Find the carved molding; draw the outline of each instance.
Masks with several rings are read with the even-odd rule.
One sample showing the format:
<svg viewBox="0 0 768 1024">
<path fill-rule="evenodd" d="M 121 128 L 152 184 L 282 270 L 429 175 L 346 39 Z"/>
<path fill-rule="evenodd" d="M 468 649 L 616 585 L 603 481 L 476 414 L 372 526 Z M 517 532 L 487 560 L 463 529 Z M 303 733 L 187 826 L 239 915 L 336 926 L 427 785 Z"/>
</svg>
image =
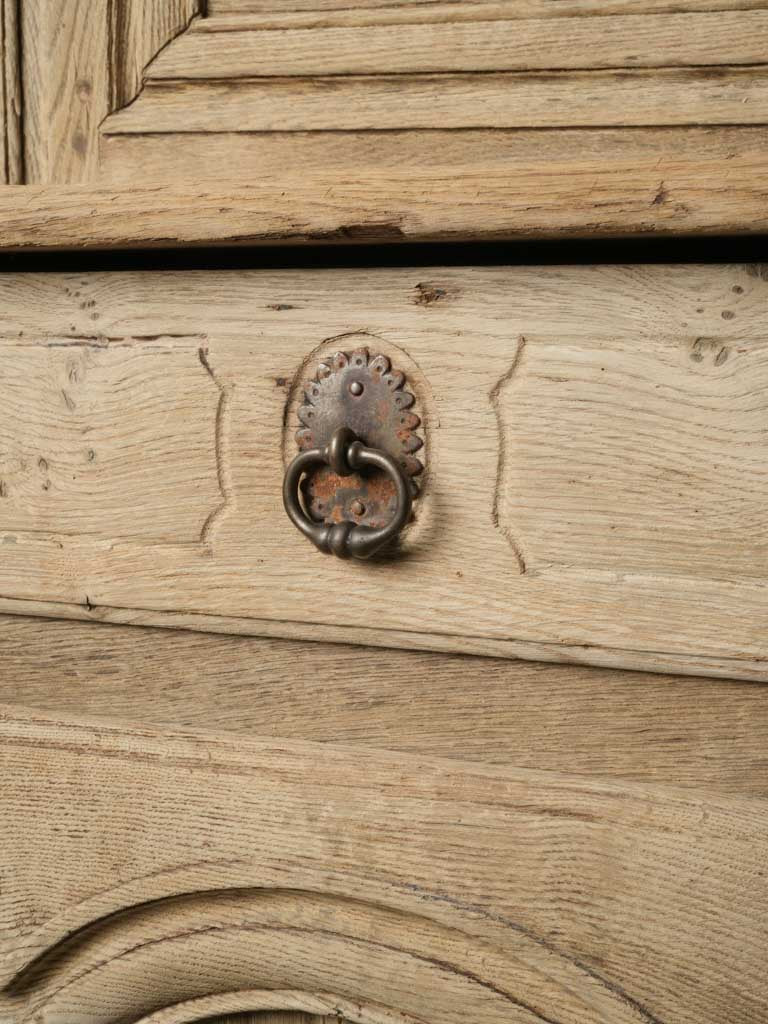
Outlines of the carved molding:
<svg viewBox="0 0 768 1024">
<path fill-rule="evenodd" d="M 71 185 L 93 181 L 98 177 L 100 129 L 107 116 L 131 102 L 140 90 L 144 66 L 170 41 L 184 31 L 203 8 L 203 0 L 25 0 L 20 8 L 21 78 L 23 83 L 24 183 Z M 7 30 L 13 0 L 0 0 Z"/>
</svg>

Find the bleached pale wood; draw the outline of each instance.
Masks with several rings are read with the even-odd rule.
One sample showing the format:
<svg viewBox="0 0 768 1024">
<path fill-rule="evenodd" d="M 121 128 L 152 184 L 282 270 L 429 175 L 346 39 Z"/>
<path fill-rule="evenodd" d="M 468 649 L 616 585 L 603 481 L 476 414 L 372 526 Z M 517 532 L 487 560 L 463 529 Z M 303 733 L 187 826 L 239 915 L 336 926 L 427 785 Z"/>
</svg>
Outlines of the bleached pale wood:
<svg viewBox="0 0 768 1024">
<path fill-rule="evenodd" d="M 369 24 L 455 20 L 482 20 L 489 17 L 510 18 L 554 18 L 597 15 L 749 10 L 766 8 L 765 0 L 560 0 L 556 3 L 546 0 L 449 0 L 440 3 L 425 0 L 404 4 L 399 0 L 366 0 L 353 6 L 346 0 L 208 0 L 207 11 L 210 21 L 244 16 L 280 27 L 302 21 L 316 25 L 332 23 Z"/>
<path fill-rule="evenodd" d="M 147 70 L 148 79 L 232 79 L 257 76 L 362 74 L 621 68 L 628 67 L 671 67 L 764 63 L 768 56 L 768 10 L 569 18 L 559 20 L 554 31 L 551 19 L 432 22 L 309 29 L 261 30 L 243 25 L 234 26 L 215 18 L 203 19 L 205 31 L 183 33 L 154 60 Z"/>
<path fill-rule="evenodd" d="M 356 233 L 369 239 L 391 241 L 400 230 L 404 239 L 435 239 L 607 234 L 765 230 L 767 192 L 761 171 L 765 161 L 765 128 L 716 128 L 574 130 L 551 131 L 501 130 L 357 132 L 170 134 L 162 147 L 154 135 L 105 135 L 102 139 L 100 178 L 103 183 L 132 189 L 139 167 L 145 180 L 160 181 L 174 175 L 183 186 L 180 194 L 163 195 L 166 223 L 154 231 L 173 230 L 182 241 L 195 240 L 198 231 L 214 242 L 218 237 L 237 241 L 237 228 L 253 228 L 256 190 L 222 189 L 222 166 L 233 166 L 251 182 L 265 182 L 263 234 L 279 241 L 280 229 L 294 241 L 311 241 L 313 235 L 327 233 L 325 205 L 331 200 L 340 204 L 336 222 L 341 236 L 353 243 Z M 124 235 L 153 240 L 145 219 L 156 193 L 138 192 L 108 198 L 104 192 L 85 197 L 82 207 L 72 195 L 72 234 L 80 229 L 85 244 L 103 229 L 105 245 Z M 52 196 L 57 209 L 45 210 L 46 194 L 41 194 L 39 207 L 21 215 L 56 233 L 68 196 Z M 12 229 L 19 219 L 19 203 L 5 214 Z M 186 230 L 178 222 L 186 203 L 190 222 Z M 91 221 L 108 209 L 104 224 Z M 295 230 L 304 220 L 305 234 Z M 120 217 L 126 207 L 134 216 Z M 290 207 L 282 222 L 280 210 Z"/>
<path fill-rule="evenodd" d="M 116 191 L 106 185 L 88 189 L 45 188 L 5 189 L 0 195 L 3 228 L 0 245 L 6 249 L 107 248 L 185 244 L 246 244 L 478 240 L 541 237 L 623 236 L 678 233 L 716 234 L 761 232 L 768 227 L 768 187 L 765 180 L 763 131 L 756 129 L 722 129 L 723 134 L 674 132 L 661 149 L 643 149 L 643 140 L 601 154 L 586 138 L 583 151 L 576 133 L 570 133 L 559 159 L 542 138 L 542 157 L 536 158 L 531 141 L 524 144 L 530 154 L 509 173 L 503 143 L 486 170 L 473 164 L 462 175 L 449 165 L 418 171 L 389 168 L 364 177 L 353 171 L 318 174 L 316 168 L 252 185 L 229 183 L 158 185 Z M 226 144 L 216 151 L 227 159 Z"/>
<path fill-rule="evenodd" d="M 190 624 L 195 616 L 215 629 L 262 631 L 265 620 L 279 634 L 397 645 L 441 644 L 449 648 L 667 670 L 765 678 L 765 580 L 768 558 L 763 519 L 768 484 L 765 433 L 768 356 L 764 327 L 768 288 L 761 268 L 676 266 L 247 272 L 167 274 L 16 275 L 1 281 L 6 379 L 18 381 L 0 416 L 4 449 L 12 453 L 2 472 L 0 595 L 44 615 L 49 603 L 62 614 L 141 616 L 143 623 Z M 281 506 L 281 478 L 291 453 L 301 383 L 322 355 L 363 346 L 388 355 L 411 380 L 425 424 L 429 480 L 402 548 L 408 557 L 373 565 L 339 562 L 319 555 L 288 523 Z M 131 503 L 124 479 L 163 494 L 162 464 L 199 467 L 207 445 L 207 474 L 197 474 L 200 498 L 184 510 L 200 528 L 148 538 L 130 524 Z M 72 482 L 58 461 L 55 439 L 74 423 L 87 434 L 94 456 Z M 194 373 L 209 402 L 184 404 L 166 367 L 172 363 Z M 138 427 L 105 429 L 122 397 Z M 30 498 L 39 474 L 33 451 L 50 466 L 51 488 Z M 125 345 L 132 359 L 118 375 L 110 369 Z M 47 377 L 24 371 L 34 359 L 45 360 Z M 61 385 L 72 365 L 78 368 L 78 388 Z M 99 476 L 102 465 L 125 465 L 125 474 Z M 126 506 L 125 524 L 113 517 L 118 494 Z M 93 499 L 96 480 L 114 494 Z"/>
<path fill-rule="evenodd" d="M 24 0 L 21 6 L 23 49 L 25 181 L 75 183 L 87 181 L 96 167 L 96 140 L 99 125 L 109 112 L 109 37 L 108 0 Z"/>
<path fill-rule="evenodd" d="M 144 1018 L 141 1024 L 192 1024 L 205 1018 L 205 1024 L 356 1024 L 409 1024 L 401 1014 L 393 1015 L 385 1010 L 362 1007 L 358 1004 L 353 1005 L 331 994 L 282 991 L 247 990 L 242 992 L 204 997 L 172 1006 Z M 243 1012 L 243 1006 L 251 1010 L 256 1006 L 285 1007 L 276 1011 Z M 296 1007 L 302 1007 L 294 1013 Z"/>
<path fill-rule="evenodd" d="M 492 1024 L 554 1020 L 567 1024 L 675 1021 L 685 1024 L 760 1021 L 768 1008 L 764 958 L 768 904 L 766 801 L 686 792 L 670 787 L 614 783 L 325 745 L 155 733 L 5 708 L 0 729 L 0 801 L 6 828 L 0 833 L 5 877 L 0 903 L 2 1010 L 15 1022 L 106 1024 L 147 1018 L 155 1023 L 190 1019 L 176 1004 L 217 994 L 221 1001 L 274 991 L 277 1007 L 286 1005 L 285 992 L 302 993 L 305 1001 L 328 992 L 354 1024 L 466 1024 L 467 1019 Z"/>
<path fill-rule="evenodd" d="M 378 178 L 395 157 L 373 162 L 387 138 L 377 133 L 411 128 L 410 137 L 396 145 L 399 173 L 420 178 L 426 166 L 440 179 L 444 151 L 453 153 L 447 176 L 469 197 L 476 191 L 474 138 L 462 134 L 473 126 L 550 127 L 617 125 L 763 124 L 767 116 L 763 67 L 733 68 L 720 79 L 701 68 L 693 77 L 676 68 L 625 78 L 623 72 L 505 77 L 496 69 L 523 66 L 675 64 L 760 62 L 763 51 L 765 5 L 717 0 L 678 4 L 621 0 L 605 4 L 472 4 L 279 4 L 207 7 L 205 18 L 194 18 L 198 0 L 98 2 L 30 0 L 24 10 L 26 116 L 27 181 L 47 182 L 197 181 L 215 165 L 244 182 L 263 181 L 275 166 L 299 176 L 305 168 L 339 171 L 341 158 L 316 133 L 328 128 L 347 157 L 343 170 L 359 183 L 366 160 Z M 698 220 L 713 221 L 718 231 L 759 229 L 763 221 L 762 172 L 741 176 L 741 143 L 714 169 L 710 153 L 681 168 L 677 140 L 660 130 L 652 144 L 655 161 L 668 164 L 700 195 L 705 214 L 691 213 L 691 195 L 665 210 L 636 215 L 638 173 L 630 161 L 617 168 L 609 151 L 588 166 L 572 151 L 571 162 L 593 180 L 611 175 L 612 200 L 576 183 L 553 201 L 563 209 L 568 203 L 575 232 L 620 232 L 631 208 L 636 232 L 653 231 L 660 218 L 677 232 L 707 230 Z M 515 190 L 525 220 L 532 219 L 553 189 L 543 162 L 502 187 Z M 271 76 L 256 83 L 232 78 L 241 74 L 303 73 L 311 69 L 383 69 L 390 77 L 299 78 L 291 83 Z M 142 92 L 144 64 L 159 50 L 158 73 L 212 75 L 221 82 L 149 80 Z M 453 237 L 490 237 L 475 206 L 469 227 Z M 467 67 L 488 74 L 429 78 L 429 69 Z M 194 242 L 195 226 L 161 235 L 161 240 Z M 571 144 L 557 135 L 541 142 L 549 150 Z M 232 229 L 223 238 L 250 241 L 255 236 Z M 264 154 L 240 164 L 244 146 Z M 216 54 L 199 62 L 198 48 L 214 47 Z M 724 201 L 735 216 L 724 218 L 719 210 Z M 641 153 L 640 165 L 650 168 L 654 161 Z M 618 144 L 622 152 L 633 146 L 629 137 Z M 185 215 L 197 222 L 200 212 L 189 208 Z M 547 235 L 538 224 L 525 234 Z M 369 188 L 375 198 L 380 186 L 374 179 Z M 551 24 L 566 25 L 567 31 L 552 32 Z M 145 230 L 136 241 L 154 242 Z M 390 74 L 409 67 L 419 74 Z M 241 207 L 232 220 L 249 216 Z M 249 131 L 269 134 L 241 139 Z M 649 186 L 641 170 L 642 192 Z M 280 193 L 291 185 L 281 178 Z M 199 240 L 211 240 L 211 228 Z"/>
<path fill-rule="evenodd" d="M 768 797 L 765 751 L 768 747 L 768 690 L 759 685 L 484 658 L 379 650 L 335 644 L 317 644 L 5 616 L 0 618 L 4 700 L 58 713 L 137 721 L 155 728 L 203 729 L 244 735 L 342 743 L 505 765 L 693 787 Z"/>
<path fill-rule="evenodd" d="M 306 77 L 260 79 L 180 81 L 149 81 L 137 100 L 108 119 L 103 128 L 105 134 L 263 131 L 441 129 L 533 127 L 537 128 L 768 123 L 768 71 L 764 68 L 727 68 L 714 74 L 707 69 L 479 74 Z"/>
<path fill-rule="evenodd" d="M 0 184 L 20 184 L 23 176 L 23 147 L 21 131 L 22 108 L 19 13 L 18 0 L 0 0 Z"/>
<path fill-rule="evenodd" d="M 400 171 L 420 174 L 426 166 L 437 174 L 436 154 L 446 148 L 433 132 L 460 129 L 447 147 L 454 153 L 450 175 L 474 190 L 472 139 L 461 134 L 471 127 L 763 124 L 767 116 L 762 67 L 734 68 L 720 80 L 704 69 L 687 78 L 682 69 L 663 70 L 625 79 L 623 73 L 603 72 L 596 77 L 573 73 L 544 79 L 493 74 L 507 67 L 618 66 L 620 69 L 639 64 L 760 63 L 764 49 L 766 4 L 695 0 L 670 7 L 669 3 L 619 0 L 598 6 L 593 3 L 214 4 L 198 19 L 198 0 L 173 0 L 165 5 L 150 0 L 28 0 L 23 23 L 26 181 L 84 183 L 148 180 L 147 167 L 157 181 L 198 180 L 198 164 L 225 169 L 252 183 L 252 174 L 271 174 L 271 167 L 315 170 L 325 141 L 325 167 L 339 169 L 339 156 L 328 153 L 327 141 L 311 134 L 328 128 L 350 158 L 344 171 L 360 180 L 360 159 L 382 149 L 383 138 L 364 139 L 358 133 L 412 129 L 408 144 L 397 146 Z M 727 202 L 739 210 L 734 229 L 717 216 L 718 230 L 750 230 L 756 222 L 748 203 L 743 204 L 736 166 L 720 163 L 717 181 L 728 181 L 733 195 Z M 300 78 L 290 84 L 274 77 L 253 84 L 231 76 L 321 70 L 384 70 L 390 77 Z M 520 204 L 528 214 L 538 209 L 550 183 L 536 176 L 518 178 L 529 190 Z M 676 230 L 701 231 L 686 199 L 663 213 L 677 218 Z M 150 81 L 142 91 L 145 64 L 160 50 L 156 73 L 182 75 L 182 81 Z M 656 158 L 672 161 L 679 169 L 678 152 L 665 132 L 657 132 Z M 578 215 L 582 199 L 572 192 L 567 196 L 582 231 L 601 230 L 603 214 L 588 221 Z M 478 75 L 431 78 L 423 73 L 439 67 L 492 72 Z M 259 147 L 263 171 L 252 160 L 239 171 L 242 146 Z M 630 169 L 619 204 L 633 206 L 636 172 Z M 603 178 L 605 157 L 587 171 Z M 712 191 L 706 168 L 697 189 Z M 241 132 L 270 132 L 244 141 Z M 612 209 L 597 199 L 592 213 Z M 567 31 L 552 32 L 552 15 Z M 607 230 L 622 231 L 612 215 Z M 696 181 L 698 163 L 685 168 Z M 487 237 L 467 229 L 459 237 Z M 185 76 L 211 75 L 222 83 Z M 411 67 L 418 75 L 391 74 Z M 187 241 L 192 231 L 179 232 L 179 241 Z M 635 230 L 648 231 L 647 217 Z"/>
<path fill-rule="evenodd" d="M 139 71 L 176 32 L 185 28 L 198 5 L 195 0 L 93 0 L 26 0 L 21 4 L 23 56 L 25 182 L 75 184 L 91 180 L 97 167 L 99 126 L 116 105 L 131 100 L 139 83 Z"/>
<path fill-rule="evenodd" d="M 112 80 L 110 110 L 115 110 L 131 102 L 140 90 L 146 65 L 174 38 L 184 33 L 201 9 L 200 0 L 163 0 L 162 4 L 154 0 L 118 0 L 112 4 L 111 43 L 111 50 L 108 58 Z"/>
<path fill-rule="evenodd" d="M 137 350 L 132 342 L 84 345 L 55 338 L 47 349 L 21 342 L 13 368 L 3 375 L 2 393 L 6 410 L 0 417 L 3 446 L 4 481 L 3 494 L 16 508 L 4 521 L 7 528 L 47 533 L 52 530 L 75 537 L 81 530 L 81 514 L 76 508 L 86 495 L 102 513 L 102 538 L 133 537 L 147 543 L 198 544 L 207 520 L 221 504 L 215 455 L 206 437 L 191 447 L 184 423 L 191 418 L 208 417 L 208 434 L 214 431 L 221 395 L 199 371 L 200 365 L 195 345 L 187 351 L 175 349 L 173 339 L 160 337 Z M 156 375 L 166 375 L 170 387 L 164 395 L 147 395 L 147 383 Z M 31 380 L 44 398 L 34 411 L 27 405 L 24 394 Z M 80 304 L 85 315 L 96 305 L 85 296 Z M 72 516 L 61 519 L 59 513 L 69 503 Z M 70 298 L 77 303 L 82 294 L 73 286 Z M 114 441 L 131 438 L 127 447 Z M 161 434 L 165 440 L 159 448 L 155 442 Z M 9 474 L 15 478 L 14 499 Z M 88 532 L 96 539 L 98 532 L 89 527 Z"/>
<path fill-rule="evenodd" d="M 179 182 L 200 186 L 204 181 L 221 189 L 222 168 L 231 162 L 245 180 L 267 182 L 285 181 L 286 168 L 290 168 L 289 199 L 313 195 L 295 176 L 315 177 L 319 168 L 338 181 L 366 181 L 374 201 L 387 177 L 401 177 L 405 196 L 424 184 L 420 203 L 422 224 L 428 220 L 431 203 L 438 203 L 445 230 L 451 230 L 452 206 L 475 206 L 463 229 L 469 239 L 482 236 L 490 218 L 504 218 L 503 209 L 521 184 L 530 189 L 514 222 L 550 216 L 556 205 L 569 203 L 575 230 L 593 234 L 616 228 L 616 217 L 624 218 L 643 188 L 650 197 L 638 219 L 647 231 L 660 216 L 685 220 L 722 215 L 721 204 L 728 202 L 736 218 L 739 204 L 749 199 L 748 169 L 763 165 L 766 133 L 762 128 L 686 128 L 665 130 L 636 128 L 631 131 L 616 129 L 537 131 L 509 130 L 265 133 L 171 133 L 160 147 L 156 135 L 103 135 L 99 176 L 103 185 L 132 188 L 139 166 L 147 181 L 161 181 L 173 174 Z M 661 178 L 674 190 L 683 185 L 687 193 L 685 203 L 653 203 Z M 721 177 L 717 190 L 701 162 L 703 153 L 726 174 L 730 185 L 744 173 L 743 184 L 727 190 Z M 443 208 L 442 191 L 450 186 L 456 195 L 456 178 L 464 179 L 468 191 Z M 500 199 L 496 212 L 482 201 L 484 187 L 492 187 Z M 604 191 L 610 184 L 624 198 L 606 204 Z M 699 202 L 689 193 L 698 175 L 704 191 Z M 426 186 L 425 167 L 441 180 L 434 190 Z M 752 179 L 761 191 L 760 174 Z M 449 168 L 455 184 L 447 186 Z M 403 175 L 403 168 L 421 169 Z M 585 187 L 588 177 L 595 190 Z M 507 230 L 515 233 L 512 219 Z M 322 200 L 318 186 L 316 202 Z"/>
<path fill-rule="evenodd" d="M 122 624 L 190 630 L 207 633 L 268 638 L 283 638 L 289 635 L 295 639 L 327 643 L 358 644 L 385 649 L 400 648 L 411 651 L 454 652 L 475 655 L 623 669 L 631 668 L 660 673 L 672 673 L 762 682 L 766 681 L 765 660 L 761 658 L 733 660 L 692 653 L 678 655 L 667 652 L 642 652 L 596 646 L 542 643 L 517 639 L 501 639 L 484 636 L 463 636 L 458 644 L 455 635 L 357 626 L 352 630 L 349 626 L 314 622 L 285 622 L 253 617 L 246 619 L 208 613 L 163 611 L 55 601 L 37 601 L 0 597 L 0 614 L 36 616 L 42 618 L 106 624 Z"/>
</svg>

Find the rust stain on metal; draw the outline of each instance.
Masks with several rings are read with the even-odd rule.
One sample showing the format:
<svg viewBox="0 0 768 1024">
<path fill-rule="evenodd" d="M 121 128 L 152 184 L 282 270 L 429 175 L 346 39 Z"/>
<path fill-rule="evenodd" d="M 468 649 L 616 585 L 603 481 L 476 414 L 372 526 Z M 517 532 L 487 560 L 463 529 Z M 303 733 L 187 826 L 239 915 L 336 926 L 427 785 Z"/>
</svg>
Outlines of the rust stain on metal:
<svg viewBox="0 0 768 1024">
<path fill-rule="evenodd" d="M 371 356 L 367 348 L 361 348 L 349 353 L 339 352 L 319 364 L 315 378 L 304 386 L 304 400 L 297 413 L 303 426 L 297 431 L 296 440 L 301 450 L 325 446 L 338 427 L 347 426 L 368 446 L 381 449 L 396 458 L 411 481 L 414 495 L 419 492 L 415 479 L 424 467 L 413 454 L 423 446 L 423 440 L 416 432 L 421 423 L 419 416 L 410 411 L 416 399 L 406 388 L 405 376 L 391 366 L 389 359 L 382 355 Z M 328 467 L 322 467 L 305 477 L 302 483 L 302 494 L 305 507 L 311 518 L 330 524 L 348 521 L 378 528 L 392 520 L 396 506 L 395 487 L 386 474 L 378 472 L 340 477 Z"/>
</svg>

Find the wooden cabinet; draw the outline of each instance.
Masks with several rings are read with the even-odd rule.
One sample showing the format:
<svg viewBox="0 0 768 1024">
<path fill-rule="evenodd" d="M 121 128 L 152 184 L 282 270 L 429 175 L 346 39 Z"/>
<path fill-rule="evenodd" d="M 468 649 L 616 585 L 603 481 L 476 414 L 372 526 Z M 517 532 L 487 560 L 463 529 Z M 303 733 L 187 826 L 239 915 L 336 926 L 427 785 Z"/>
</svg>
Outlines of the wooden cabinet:
<svg viewBox="0 0 768 1024">
<path fill-rule="evenodd" d="M 768 834 L 764 800 L 488 765 L 293 741 L 261 741 L 212 733 L 183 735 L 18 711 L 3 716 L 1 749 L 5 810 L 15 829 L 2 838 L 6 881 L 3 944 L 4 1013 L 12 1019 L 50 1022 L 201 1021 L 229 1012 L 286 1009 L 340 1016 L 353 1024 L 398 1021 L 686 1021 L 758 1020 L 765 1005 L 765 853 Z"/>
<path fill-rule="evenodd" d="M 768 276 L 759 238 L 740 248 L 720 236 L 765 232 L 768 4 L 751 0 L 523 0 L 423 3 L 323 0 L 0 0 L 0 176 L 0 353 L 0 1024 L 762 1024 L 768 1017 L 768 640 L 766 501 L 768 494 Z M 310 441 L 323 380 L 346 362 L 381 381 L 396 466 L 422 463 L 412 512 L 396 542 L 366 561 L 322 554 L 295 529 L 282 506 L 285 470 Z M 357 522 L 343 460 L 330 455 L 332 512 L 296 497 L 317 523 Z M 595 239 L 620 237 L 623 248 L 596 249 Z"/>
<path fill-rule="evenodd" d="M 5 405 L 0 414 L 7 455 L 2 473 L 0 606 L 5 610 L 253 633 L 766 679 L 766 442 L 768 361 L 764 337 L 768 285 L 751 265 L 379 269 L 357 270 L 11 275 L 0 282 L 5 320 Z M 419 498 L 395 556 L 366 564 L 323 557 L 291 526 L 282 508 L 282 475 L 297 449 L 298 410 L 319 365 L 341 350 L 364 364 L 381 354 L 407 378 L 424 442 Z"/>
<path fill-rule="evenodd" d="M 760 1021 L 768 998 L 761 970 L 768 938 L 765 655 L 762 539 L 764 280 L 754 266 L 613 266 L 6 274 L 1 283 L 5 319 L 0 609 L 9 615 L 0 631 L 9 696 L 0 724 L 4 818 L 0 1020 L 62 1024 L 211 1021 L 247 1013 L 364 1024 L 465 1021 Z M 282 473 L 296 451 L 297 407 L 315 362 L 341 350 L 362 361 L 381 353 L 407 374 L 425 443 L 417 510 L 397 549 L 369 563 L 323 556 L 292 527 L 281 506 Z M 616 667 L 751 679 L 758 683 L 622 673 Z"/>
</svg>

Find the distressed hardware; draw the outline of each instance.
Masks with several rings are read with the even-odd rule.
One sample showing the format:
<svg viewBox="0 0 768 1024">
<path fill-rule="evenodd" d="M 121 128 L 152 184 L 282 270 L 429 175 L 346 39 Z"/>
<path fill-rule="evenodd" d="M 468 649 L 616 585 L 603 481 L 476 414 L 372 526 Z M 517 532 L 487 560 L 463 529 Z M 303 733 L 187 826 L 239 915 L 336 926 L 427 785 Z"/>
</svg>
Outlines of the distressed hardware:
<svg viewBox="0 0 768 1024">
<path fill-rule="evenodd" d="M 318 365 L 316 377 L 304 387 L 304 400 L 297 413 L 302 426 L 295 435 L 300 451 L 287 470 L 282 493 L 288 517 L 319 549 L 343 557 L 368 558 L 392 541 L 411 518 L 412 500 L 419 493 L 414 479 L 424 468 L 413 453 L 422 447 L 423 441 L 415 432 L 421 421 L 411 410 L 415 397 L 405 389 L 405 378 L 383 354 L 371 358 L 366 348 L 349 353 L 339 352 Z"/>
</svg>

